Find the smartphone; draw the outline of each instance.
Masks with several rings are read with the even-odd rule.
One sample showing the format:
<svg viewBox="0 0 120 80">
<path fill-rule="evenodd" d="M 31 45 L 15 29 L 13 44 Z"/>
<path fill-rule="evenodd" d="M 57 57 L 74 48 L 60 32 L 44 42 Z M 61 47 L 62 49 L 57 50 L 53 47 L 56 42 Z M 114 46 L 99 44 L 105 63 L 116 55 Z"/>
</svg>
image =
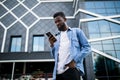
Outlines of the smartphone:
<svg viewBox="0 0 120 80">
<path fill-rule="evenodd" d="M 50 33 L 52 32 L 48 32 L 45 34 L 49 37 L 47 38 L 52 38 L 53 37 L 53 39 L 52 39 L 54 43 L 55 42 L 58 40 Z"/>
</svg>

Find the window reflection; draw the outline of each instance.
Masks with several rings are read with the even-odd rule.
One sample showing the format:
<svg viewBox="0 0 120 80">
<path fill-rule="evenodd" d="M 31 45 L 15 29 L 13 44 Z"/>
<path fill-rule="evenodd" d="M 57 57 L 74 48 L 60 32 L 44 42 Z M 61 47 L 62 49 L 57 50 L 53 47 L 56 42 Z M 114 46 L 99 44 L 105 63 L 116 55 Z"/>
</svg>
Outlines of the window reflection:
<svg viewBox="0 0 120 80">
<path fill-rule="evenodd" d="M 110 37 L 111 35 L 111 33 L 101 33 L 101 37 Z"/>
<path fill-rule="evenodd" d="M 116 51 L 117 57 L 119 60 L 120 58 L 120 50 L 118 51 Z M 120 69 L 120 66 L 119 67 Z"/>
<path fill-rule="evenodd" d="M 114 80 L 119 80 L 120 71 L 119 73 L 120 64 L 116 62 L 114 62 L 114 61 L 104 57 L 95 53 L 93 53 L 94 61 L 93 60 L 95 75 L 96 75 L 96 79 L 101 80 L 109 80 L 107 79 Z"/>
<path fill-rule="evenodd" d="M 105 6 L 104 7 L 104 2 L 95 2 L 95 7 L 98 8 L 104 8 Z"/>
<path fill-rule="evenodd" d="M 115 1 L 106 1 L 105 3 L 105 7 L 108 8 L 114 8 L 115 7 L 114 2 Z"/>
<path fill-rule="evenodd" d="M 94 3 L 95 2 L 85 2 L 85 5 L 86 9 L 95 8 Z"/>
<path fill-rule="evenodd" d="M 114 44 L 115 46 L 115 50 L 120 50 L 120 44 Z"/>
<path fill-rule="evenodd" d="M 94 33 L 90 34 L 88 35 L 90 35 L 90 39 L 99 38 L 100 38 L 100 34 Z"/>
<path fill-rule="evenodd" d="M 44 51 L 44 36 L 40 36 L 36 35 L 38 36 L 33 36 L 33 51 Z"/>
<path fill-rule="evenodd" d="M 114 48 L 113 44 L 103 44 L 103 49 L 106 50 L 114 50 Z"/>
<path fill-rule="evenodd" d="M 116 38 L 118 39 L 113 39 L 114 43 L 120 43 L 120 38 Z"/>
<path fill-rule="evenodd" d="M 18 37 L 11 37 L 11 47 L 10 51 L 13 52 L 20 52 L 21 50 L 21 37 L 17 36 Z"/>
<path fill-rule="evenodd" d="M 120 32 L 120 25 L 114 23 L 110 23 L 111 31 L 114 32 Z"/>
<path fill-rule="evenodd" d="M 97 22 L 96 21 L 94 22 L 89 22 L 87 23 L 88 27 L 89 33 L 99 33 L 99 28 Z"/>
<path fill-rule="evenodd" d="M 96 53 L 93 53 L 93 58 L 94 58 L 93 62 L 94 64 L 93 68 L 94 66 L 94 70 L 96 78 L 96 79 L 101 80 L 119 80 L 120 78 L 120 64 L 116 62 L 115 62 L 112 60 L 100 55 Z M 85 26 L 88 26 L 89 35 L 90 39 L 103 38 L 107 37 L 116 36 L 120 35 L 120 25 L 115 23 L 110 22 L 105 20 L 100 20 L 98 21 L 86 22 L 87 25 Z M 109 16 L 113 15 L 120 14 L 120 1 L 93 1 L 89 2 L 86 2 L 85 9 L 91 12 L 92 12 L 105 16 Z M 91 46 L 96 49 L 101 51 L 116 58 L 120 59 L 120 39 L 111 39 L 107 40 L 104 40 L 96 42 L 91 42 Z M 119 18 L 115 19 L 119 21 Z"/>
<path fill-rule="evenodd" d="M 98 21 L 100 29 L 100 32 L 110 32 L 110 28 L 108 22 L 106 21 Z"/>
<path fill-rule="evenodd" d="M 115 51 L 113 50 L 114 51 L 110 50 L 105 50 L 104 52 L 109 55 L 114 56 L 112 57 L 116 57 Z"/>
<path fill-rule="evenodd" d="M 111 40 L 105 40 L 101 42 L 104 44 L 112 44 L 114 42 Z"/>
<path fill-rule="evenodd" d="M 92 47 L 98 50 L 102 51 L 103 49 L 102 50 L 102 45 L 91 45 Z"/>
</svg>

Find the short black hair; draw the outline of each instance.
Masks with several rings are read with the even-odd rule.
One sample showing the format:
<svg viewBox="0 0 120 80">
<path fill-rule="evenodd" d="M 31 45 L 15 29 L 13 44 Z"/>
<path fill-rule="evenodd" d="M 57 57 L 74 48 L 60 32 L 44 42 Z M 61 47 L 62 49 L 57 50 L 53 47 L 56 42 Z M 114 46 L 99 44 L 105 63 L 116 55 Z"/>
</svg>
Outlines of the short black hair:
<svg viewBox="0 0 120 80">
<path fill-rule="evenodd" d="M 58 16 L 62 16 L 61 17 L 65 18 L 65 14 L 62 12 L 57 12 L 53 15 L 53 19 L 54 18 Z"/>
</svg>

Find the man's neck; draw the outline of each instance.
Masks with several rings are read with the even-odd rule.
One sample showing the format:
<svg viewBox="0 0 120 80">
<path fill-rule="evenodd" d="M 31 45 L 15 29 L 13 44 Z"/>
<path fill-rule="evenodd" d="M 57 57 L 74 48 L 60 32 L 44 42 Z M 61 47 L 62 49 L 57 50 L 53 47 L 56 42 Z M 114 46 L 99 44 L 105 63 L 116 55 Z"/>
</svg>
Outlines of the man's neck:
<svg viewBox="0 0 120 80">
<path fill-rule="evenodd" d="M 68 30 L 68 26 L 65 26 L 64 30 L 62 31 L 64 31 Z"/>
</svg>

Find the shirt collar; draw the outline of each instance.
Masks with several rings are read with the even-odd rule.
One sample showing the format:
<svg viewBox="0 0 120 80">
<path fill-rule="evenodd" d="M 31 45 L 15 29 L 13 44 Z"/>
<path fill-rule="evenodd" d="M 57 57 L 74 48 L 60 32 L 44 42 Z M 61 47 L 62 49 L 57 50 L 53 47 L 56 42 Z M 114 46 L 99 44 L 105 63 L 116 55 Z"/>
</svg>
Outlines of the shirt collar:
<svg viewBox="0 0 120 80">
<path fill-rule="evenodd" d="M 70 27 L 69 26 L 67 31 L 71 31 L 73 29 Z M 56 35 L 56 36 L 60 34 L 60 30 Z"/>
</svg>

